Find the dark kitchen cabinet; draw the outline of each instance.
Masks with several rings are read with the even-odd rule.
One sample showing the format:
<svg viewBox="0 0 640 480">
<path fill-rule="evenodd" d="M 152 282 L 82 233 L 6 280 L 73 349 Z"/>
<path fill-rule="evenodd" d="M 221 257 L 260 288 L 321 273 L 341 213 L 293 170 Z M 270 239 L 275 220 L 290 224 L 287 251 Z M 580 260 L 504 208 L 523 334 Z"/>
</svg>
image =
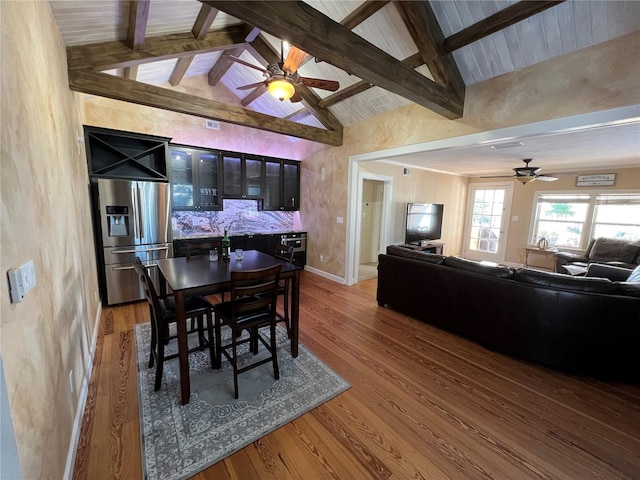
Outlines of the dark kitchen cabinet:
<svg viewBox="0 0 640 480">
<path fill-rule="evenodd" d="M 220 155 L 218 151 L 206 149 L 198 149 L 184 146 L 170 145 L 171 171 L 170 179 L 172 190 L 172 207 L 174 211 L 189 210 L 207 211 L 223 209 L 220 194 Z"/>
<path fill-rule="evenodd" d="M 135 180 L 168 181 L 167 163 L 169 138 L 116 130 L 94 127 L 84 126 L 89 176 L 93 178 L 110 178 Z"/>
<path fill-rule="evenodd" d="M 264 162 L 265 176 L 264 210 L 299 210 L 299 203 L 300 195 L 299 191 L 300 179 L 300 166 L 299 162 L 288 160 L 270 158 L 266 158 Z"/>
<path fill-rule="evenodd" d="M 244 154 L 232 152 L 222 152 L 223 194 L 224 198 L 249 199 L 261 199 L 263 196 L 263 158 Z"/>
</svg>

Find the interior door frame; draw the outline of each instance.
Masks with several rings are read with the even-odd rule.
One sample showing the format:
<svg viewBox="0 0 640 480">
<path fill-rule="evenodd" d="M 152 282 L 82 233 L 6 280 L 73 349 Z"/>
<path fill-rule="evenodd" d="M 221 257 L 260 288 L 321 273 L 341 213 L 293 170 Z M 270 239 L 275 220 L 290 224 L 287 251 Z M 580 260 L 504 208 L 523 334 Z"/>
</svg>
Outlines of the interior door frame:
<svg viewBox="0 0 640 480">
<path fill-rule="evenodd" d="M 514 187 L 514 181 L 497 181 L 499 182 L 477 183 L 468 183 L 465 220 L 463 233 L 462 256 L 465 258 L 482 261 L 483 260 L 504 262 L 506 254 L 506 246 L 508 241 L 509 223 L 511 220 L 511 210 Z M 480 189 L 484 190 L 491 189 L 506 189 L 502 218 L 500 229 L 501 235 L 497 254 L 489 254 L 483 259 L 483 255 L 471 254 L 468 247 L 470 242 L 471 224 L 473 213 L 473 206 L 475 195 L 475 190 Z"/>
<path fill-rule="evenodd" d="M 358 185 L 356 197 L 354 217 L 355 231 L 355 238 L 353 255 L 350 259 L 351 274 L 347 279 L 348 286 L 358 282 L 358 267 L 360 256 L 360 250 L 362 207 L 362 193 L 364 180 L 372 180 L 384 182 L 382 205 L 382 213 L 380 233 L 380 249 L 387 245 L 389 236 L 389 229 L 390 221 L 393 177 L 385 175 L 375 174 L 369 172 L 359 171 L 357 178 Z"/>
</svg>

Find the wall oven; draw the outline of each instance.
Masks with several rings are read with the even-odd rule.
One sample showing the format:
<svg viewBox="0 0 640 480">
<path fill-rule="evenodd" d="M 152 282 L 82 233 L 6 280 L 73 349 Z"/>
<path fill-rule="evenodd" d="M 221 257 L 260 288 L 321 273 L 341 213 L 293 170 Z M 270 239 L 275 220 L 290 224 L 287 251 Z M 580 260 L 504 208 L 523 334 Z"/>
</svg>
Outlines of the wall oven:
<svg viewBox="0 0 640 480">
<path fill-rule="evenodd" d="M 292 232 L 281 235 L 280 241 L 282 245 L 292 246 L 294 250 L 293 262 L 298 265 L 302 266 L 306 265 L 306 248 L 307 234 L 299 232 Z"/>
</svg>

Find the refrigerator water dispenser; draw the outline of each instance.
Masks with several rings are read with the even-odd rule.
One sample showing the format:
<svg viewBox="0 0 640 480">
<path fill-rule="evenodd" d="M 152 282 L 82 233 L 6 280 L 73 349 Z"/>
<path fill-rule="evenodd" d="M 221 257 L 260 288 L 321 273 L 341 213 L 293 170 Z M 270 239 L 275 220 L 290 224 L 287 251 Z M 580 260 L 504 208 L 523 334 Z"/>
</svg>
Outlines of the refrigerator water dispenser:
<svg viewBox="0 0 640 480">
<path fill-rule="evenodd" d="M 115 236 L 129 236 L 129 222 L 128 207 L 124 206 L 107 206 L 106 209 L 107 213 L 108 231 L 108 236 L 112 237 Z"/>
</svg>

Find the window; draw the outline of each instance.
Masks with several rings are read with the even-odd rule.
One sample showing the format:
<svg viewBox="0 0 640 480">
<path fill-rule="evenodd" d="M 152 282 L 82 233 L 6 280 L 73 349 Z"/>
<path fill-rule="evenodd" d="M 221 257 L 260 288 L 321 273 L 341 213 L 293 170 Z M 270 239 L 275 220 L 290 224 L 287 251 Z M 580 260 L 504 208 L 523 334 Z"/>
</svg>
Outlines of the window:
<svg viewBox="0 0 640 480">
<path fill-rule="evenodd" d="M 535 202 L 535 209 L 533 231 L 531 238 L 531 243 L 536 244 L 540 238 L 546 238 L 551 246 L 575 249 L 584 249 L 591 238 L 603 237 L 636 240 L 640 239 L 640 194 L 634 193 L 609 193 L 605 194 L 589 193 L 582 194 L 572 193 L 539 193 Z"/>
</svg>

